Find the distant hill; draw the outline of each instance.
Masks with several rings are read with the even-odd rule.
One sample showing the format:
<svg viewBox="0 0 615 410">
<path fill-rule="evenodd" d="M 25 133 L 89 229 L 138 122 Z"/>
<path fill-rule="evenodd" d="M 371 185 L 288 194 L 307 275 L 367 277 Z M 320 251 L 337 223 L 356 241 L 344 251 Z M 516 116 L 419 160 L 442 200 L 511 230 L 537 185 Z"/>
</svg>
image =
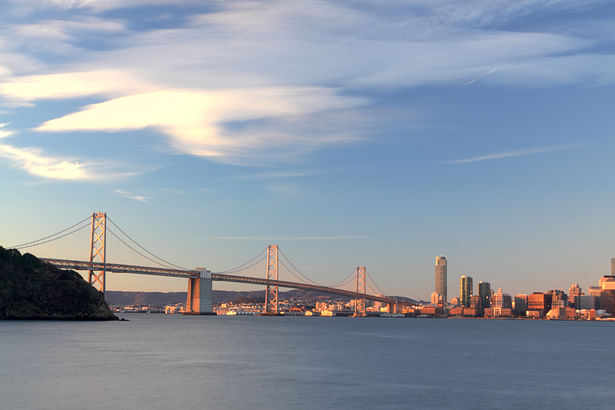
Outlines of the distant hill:
<svg viewBox="0 0 615 410">
<path fill-rule="evenodd" d="M 113 291 L 106 291 L 106 299 L 109 304 L 114 305 L 163 305 L 181 303 L 186 303 L 187 292 L 135 292 Z M 258 302 L 262 303 L 264 300 L 264 290 L 254 291 L 226 291 L 214 290 L 212 295 L 213 299 L 213 303 L 223 303 Z M 332 298 L 342 300 L 349 300 L 341 296 L 337 296 L 326 293 L 304 290 L 292 290 L 284 292 L 279 292 L 280 299 L 317 299 Z"/>
<path fill-rule="evenodd" d="M 29 253 L 22 255 L 18 250 L 0 248 L 0 319 L 49 319 L 72 320 L 113 320 L 117 319 L 106 304 L 101 293 L 88 284 L 77 272 L 59 269 L 52 265 L 44 262 Z"/>
</svg>

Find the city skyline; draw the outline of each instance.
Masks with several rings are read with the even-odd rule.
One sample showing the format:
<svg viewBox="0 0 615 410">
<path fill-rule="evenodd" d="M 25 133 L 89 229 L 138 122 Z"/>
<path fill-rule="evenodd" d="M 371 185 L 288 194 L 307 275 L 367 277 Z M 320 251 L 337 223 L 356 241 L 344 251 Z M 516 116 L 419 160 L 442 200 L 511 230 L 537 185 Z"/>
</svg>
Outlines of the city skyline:
<svg viewBox="0 0 615 410">
<path fill-rule="evenodd" d="M 361 1 L 267 2 L 163 2 L 136 2 L 127 7 L 122 2 L 8 1 L 4 3 L 0 36 L 0 245 L 6 247 L 56 232 L 96 210 L 106 211 L 149 249 L 177 264 L 223 270 L 248 260 L 270 244 L 278 244 L 308 276 L 321 283 L 334 283 L 359 266 L 366 266 L 384 292 L 428 300 L 434 289 L 433 257 L 447 254 L 449 280 L 457 281 L 462 272 L 513 295 L 540 289 L 568 289 L 573 282 L 587 289 L 609 270 L 605 262 L 614 256 L 615 224 L 610 214 L 615 195 L 609 188 L 615 167 L 611 160 L 615 147 L 610 109 L 615 79 L 611 23 L 615 7 L 605 0 L 584 4 L 560 1 L 480 2 L 414 1 L 367 5 Z M 169 279 L 144 280 L 111 275 L 110 290 L 183 291 L 186 284 Z"/>
</svg>

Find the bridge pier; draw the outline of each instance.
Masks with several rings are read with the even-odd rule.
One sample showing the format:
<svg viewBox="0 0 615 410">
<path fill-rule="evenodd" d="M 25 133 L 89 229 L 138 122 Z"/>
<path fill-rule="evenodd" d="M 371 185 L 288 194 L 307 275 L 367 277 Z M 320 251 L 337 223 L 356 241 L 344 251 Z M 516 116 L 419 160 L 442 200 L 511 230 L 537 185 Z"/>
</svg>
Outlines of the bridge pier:
<svg viewBox="0 0 615 410">
<path fill-rule="evenodd" d="M 395 302 L 389 303 L 388 304 L 388 312 L 392 314 L 396 314 L 401 312 L 398 311 L 400 310 L 399 307 L 397 300 L 393 301 Z"/>
<path fill-rule="evenodd" d="M 183 314 L 190 315 L 215 315 L 212 306 L 212 285 L 211 272 L 206 269 L 201 269 L 199 278 L 189 278 L 186 306 L 185 310 Z"/>
</svg>

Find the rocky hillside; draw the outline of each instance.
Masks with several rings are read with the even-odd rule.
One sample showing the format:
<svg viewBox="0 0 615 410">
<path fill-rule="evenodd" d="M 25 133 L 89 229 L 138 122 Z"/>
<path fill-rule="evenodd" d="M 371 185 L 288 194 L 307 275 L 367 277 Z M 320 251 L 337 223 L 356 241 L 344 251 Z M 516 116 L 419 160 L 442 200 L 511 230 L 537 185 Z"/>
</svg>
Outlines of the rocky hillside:
<svg viewBox="0 0 615 410">
<path fill-rule="evenodd" d="M 75 271 L 62 270 L 42 261 L 30 254 L 21 255 L 17 250 L 0 248 L 0 319 L 47 319 L 70 320 L 112 320 L 117 319 L 110 310 L 101 294 L 91 286 Z"/>
</svg>

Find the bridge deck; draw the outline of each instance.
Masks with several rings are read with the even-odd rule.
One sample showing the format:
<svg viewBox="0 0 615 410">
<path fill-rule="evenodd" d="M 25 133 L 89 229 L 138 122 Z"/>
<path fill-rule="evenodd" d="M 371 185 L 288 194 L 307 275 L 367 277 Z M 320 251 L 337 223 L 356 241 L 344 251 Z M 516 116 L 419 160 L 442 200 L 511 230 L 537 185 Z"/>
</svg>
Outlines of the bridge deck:
<svg viewBox="0 0 615 410">
<path fill-rule="evenodd" d="M 106 263 L 58 259 L 44 258 L 42 260 L 63 269 L 86 270 L 100 271 L 105 270 L 109 272 L 137 274 L 186 278 L 199 278 L 201 273 L 197 270 L 186 270 L 162 268 Z M 269 280 L 262 278 L 223 274 L 219 273 L 212 273 L 210 278 L 214 281 L 219 281 L 252 284 L 276 286 L 286 288 L 301 289 L 317 291 L 344 296 L 351 298 L 357 298 L 357 293 L 352 291 L 324 286 L 298 282 L 275 280 Z M 365 299 L 375 301 L 406 306 L 412 306 L 417 302 L 400 300 L 385 296 L 365 294 Z"/>
</svg>

